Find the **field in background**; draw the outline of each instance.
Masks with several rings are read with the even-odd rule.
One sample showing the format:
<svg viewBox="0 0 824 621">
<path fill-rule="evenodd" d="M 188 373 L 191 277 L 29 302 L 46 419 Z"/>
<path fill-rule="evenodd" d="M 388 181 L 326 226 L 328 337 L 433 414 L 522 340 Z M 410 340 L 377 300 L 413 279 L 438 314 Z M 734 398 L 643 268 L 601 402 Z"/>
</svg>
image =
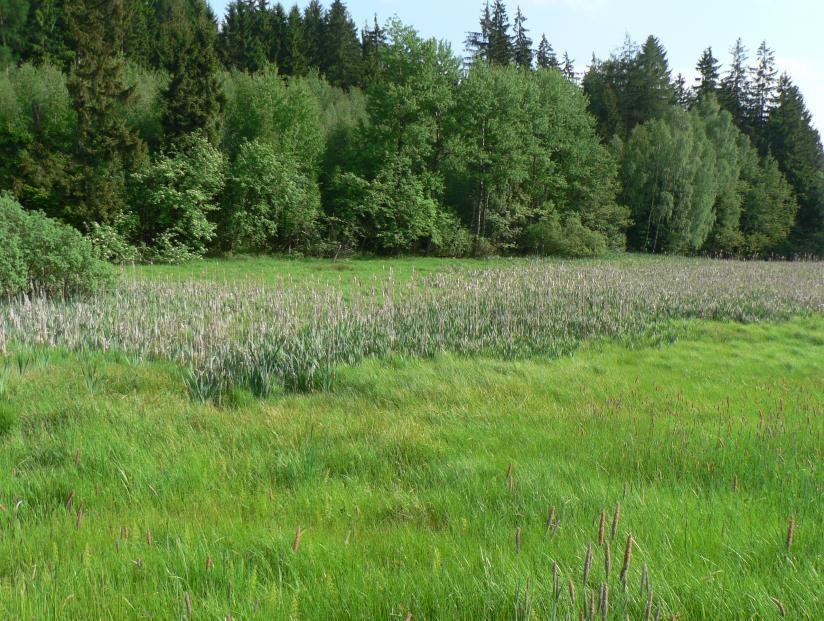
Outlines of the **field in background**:
<svg viewBox="0 0 824 621">
<path fill-rule="evenodd" d="M 242 390 L 222 405 L 193 401 L 177 364 L 114 352 L 51 350 L 10 343 L 0 370 L 0 618 L 407 619 L 548 619 L 599 618 L 724 619 L 818 618 L 824 602 L 820 576 L 824 570 L 824 475 L 824 320 L 814 309 L 823 282 L 807 265 L 803 291 L 782 297 L 751 281 L 740 312 L 775 314 L 785 321 L 749 324 L 666 317 L 668 338 L 615 343 L 603 338 L 579 340 L 574 357 L 527 356 L 516 361 L 482 355 L 387 355 L 340 366 L 326 392 L 306 395 L 276 393 L 264 400 Z M 298 289 L 314 289 L 317 276 L 357 297 L 349 266 L 362 283 L 389 278 L 401 285 L 423 268 L 452 279 L 453 261 L 207 263 L 183 268 L 134 268 L 139 281 L 159 282 L 194 272 L 219 283 L 224 274 L 247 274 L 259 286 L 273 286 L 288 269 Z M 716 269 L 714 263 L 626 259 L 620 266 L 655 270 Z M 492 267 L 534 270 L 532 262 L 495 262 Z M 706 303 L 697 285 L 690 290 L 697 306 Z"/>
</svg>

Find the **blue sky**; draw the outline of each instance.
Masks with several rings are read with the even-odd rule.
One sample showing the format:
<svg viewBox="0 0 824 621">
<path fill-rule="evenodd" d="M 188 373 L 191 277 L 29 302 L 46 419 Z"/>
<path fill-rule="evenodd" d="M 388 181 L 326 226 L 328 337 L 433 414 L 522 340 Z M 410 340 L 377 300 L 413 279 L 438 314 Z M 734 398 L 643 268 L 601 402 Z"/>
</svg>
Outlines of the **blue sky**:
<svg viewBox="0 0 824 621">
<path fill-rule="evenodd" d="M 527 24 L 536 43 L 544 31 L 557 52 L 568 51 L 582 72 L 593 53 L 602 59 L 622 43 L 626 34 L 639 41 L 651 34 L 658 36 L 666 46 L 674 73 L 683 72 L 690 80 L 694 75 L 694 66 L 702 50 L 711 44 L 717 57 L 726 63 L 729 48 L 740 35 L 753 55 L 760 42 L 765 39 L 776 52 L 779 68 L 788 71 L 803 91 L 819 129 L 824 127 L 824 0 L 695 0 L 675 2 L 664 0 L 513 0 L 508 3 L 511 18 L 518 3 L 529 20 Z M 349 0 L 347 4 L 356 22 L 361 25 L 377 13 L 380 23 L 394 15 L 417 28 L 422 35 L 451 41 L 456 52 L 462 52 L 466 30 L 476 28 L 483 0 Z M 221 16 L 228 0 L 209 0 Z M 303 8 L 309 0 L 300 0 L 297 4 Z"/>
</svg>

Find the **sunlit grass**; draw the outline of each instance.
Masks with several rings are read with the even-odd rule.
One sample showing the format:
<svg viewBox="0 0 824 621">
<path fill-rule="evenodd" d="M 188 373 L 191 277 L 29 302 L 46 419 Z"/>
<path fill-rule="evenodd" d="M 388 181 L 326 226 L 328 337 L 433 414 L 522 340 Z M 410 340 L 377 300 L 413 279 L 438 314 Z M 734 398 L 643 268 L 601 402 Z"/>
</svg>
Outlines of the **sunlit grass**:
<svg viewBox="0 0 824 621">
<path fill-rule="evenodd" d="M 437 357 L 433 360 L 372 362 L 342 371 L 333 392 L 220 407 L 193 404 L 171 366 L 135 364 L 111 355 L 29 354 L 26 363 L 9 356 L 9 383 L 0 408 L 10 424 L 0 439 L 0 616 L 15 618 L 187 618 L 186 593 L 196 618 L 404 619 L 512 619 L 578 618 L 578 610 L 608 582 L 611 619 L 644 619 L 650 590 L 640 590 L 645 563 L 654 607 L 665 619 L 777 618 L 779 600 L 790 618 L 816 619 L 823 603 L 819 576 L 824 562 L 821 458 L 824 444 L 824 322 L 811 319 L 778 325 L 693 324 L 685 339 L 668 347 L 634 349 L 602 345 L 554 363 Z M 613 567 L 605 580 L 604 549 L 597 545 L 600 513 L 605 509 Z M 628 533 L 635 539 L 625 594 L 620 576 Z M 582 583 L 587 544 L 593 543 L 593 561 L 587 586 Z M 791 549 L 785 543 L 790 515 L 797 521 Z M 622 505 L 615 538 L 610 532 L 616 502 Z M 554 505 L 558 524 L 546 532 L 547 513 Z M 569 598 L 569 580 L 577 591 L 574 611 Z M 558 563 L 556 598 L 552 562 Z"/>
</svg>

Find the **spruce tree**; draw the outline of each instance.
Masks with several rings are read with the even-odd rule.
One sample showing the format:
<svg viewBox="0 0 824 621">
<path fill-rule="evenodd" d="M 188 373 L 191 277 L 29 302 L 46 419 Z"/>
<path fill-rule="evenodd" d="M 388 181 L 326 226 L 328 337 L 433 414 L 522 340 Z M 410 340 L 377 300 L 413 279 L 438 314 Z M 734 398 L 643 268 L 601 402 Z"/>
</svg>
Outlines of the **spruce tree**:
<svg viewBox="0 0 824 621">
<path fill-rule="evenodd" d="M 268 35 L 265 42 L 268 42 L 267 51 L 269 62 L 276 64 L 280 71 L 284 63 L 284 60 L 287 55 L 287 14 L 282 4 L 279 2 L 269 10 L 268 21 Z"/>
<path fill-rule="evenodd" d="M 167 37 L 172 43 L 172 52 L 166 68 L 170 75 L 170 82 L 162 95 L 164 132 L 167 140 L 174 142 L 195 131 L 202 131 L 212 144 L 217 143 L 219 120 L 224 100 L 218 75 L 220 67 L 215 49 L 216 25 L 213 14 L 205 4 L 201 4 L 195 19 L 189 19 L 182 0 L 173 0 L 167 23 Z"/>
<path fill-rule="evenodd" d="M 303 38 L 304 42 L 303 55 L 308 67 L 319 69 L 325 65 L 324 51 L 325 49 L 325 36 L 326 14 L 322 6 L 318 0 L 311 0 L 304 12 L 302 22 Z"/>
<path fill-rule="evenodd" d="M 298 6 L 294 5 L 288 14 L 286 26 L 286 41 L 281 57 L 281 70 L 285 75 L 301 76 L 306 74 L 310 67 L 307 55 L 307 40 L 302 17 Z"/>
<path fill-rule="evenodd" d="M 813 125 L 812 117 L 797 86 L 784 73 L 779 80 L 774 108 L 770 112 L 767 126 L 768 148 L 777 160 L 781 169 L 793 187 L 800 207 L 795 228 L 794 237 L 804 251 L 824 256 L 824 152 L 820 135 Z"/>
<path fill-rule="evenodd" d="M 490 33 L 492 26 L 492 17 L 490 9 L 489 1 L 487 0 L 484 5 L 479 22 L 480 30 L 468 32 L 465 42 L 465 50 L 467 55 L 466 62 L 470 64 L 478 60 L 489 61 L 489 47 Z"/>
<path fill-rule="evenodd" d="M 561 68 L 562 73 L 567 79 L 569 81 L 576 84 L 578 80 L 574 65 L 574 59 L 571 59 L 567 51 L 564 52 L 562 67 Z"/>
<path fill-rule="evenodd" d="M 626 131 L 630 133 L 635 126 L 652 119 L 663 118 L 677 97 L 671 81 L 671 75 L 665 49 L 656 37 L 649 36 L 634 61 L 630 61 L 627 98 L 623 103 Z"/>
<path fill-rule="evenodd" d="M 378 23 L 377 15 L 375 15 L 372 28 L 365 26 L 362 32 L 361 38 L 361 42 L 363 62 L 363 81 L 367 85 L 378 77 L 382 64 L 382 57 L 387 41 L 385 32 Z"/>
<path fill-rule="evenodd" d="M 340 0 L 334 0 L 331 5 L 324 24 L 323 55 L 322 71 L 332 85 L 348 89 L 361 83 L 363 71 L 361 46 L 358 37 L 357 28 L 351 18 L 345 4 Z"/>
<path fill-rule="evenodd" d="M 48 62 L 68 70 L 75 55 L 69 40 L 70 36 L 68 20 L 68 8 L 64 0 L 33 0 L 30 8 L 28 25 L 29 35 L 29 41 L 26 51 L 23 55 L 23 60 L 30 60 L 37 64 Z"/>
<path fill-rule="evenodd" d="M 674 96 L 674 103 L 688 110 L 692 102 L 692 94 L 686 83 L 686 79 L 680 72 L 676 77 L 673 84 Z"/>
<path fill-rule="evenodd" d="M 69 208 L 68 218 L 75 223 L 102 222 L 113 220 L 125 205 L 125 182 L 127 174 L 135 168 L 144 150 L 142 142 L 127 126 L 123 106 L 130 99 L 132 92 L 123 82 L 121 53 L 125 21 L 125 0 L 73 0 L 67 7 L 67 21 L 71 37 L 75 43 L 76 57 L 68 84 L 69 91 L 77 117 L 76 141 L 74 151 L 76 181 L 74 203 Z"/>
<path fill-rule="evenodd" d="M 766 41 L 759 46 L 756 57 L 757 61 L 755 67 L 751 69 L 752 83 L 749 105 L 749 121 L 753 134 L 753 141 L 762 153 L 766 155 L 766 139 L 764 135 L 770 110 L 774 102 L 776 93 L 777 71 L 775 65 L 775 53 L 767 45 Z"/>
<path fill-rule="evenodd" d="M 510 24 L 505 5 L 503 0 L 495 0 L 493 5 L 489 29 L 487 58 L 490 64 L 505 66 L 511 64 L 514 58 L 513 41 L 510 31 Z"/>
<path fill-rule="evenodd" d="M 732 57 L 729 71 L 722 81 L 719 96 L 719 101 L 723 107 L 731 113 L 738 127 L 745 133 L 750 135 L 748 117 L 750 84 L 749 83 L 747 65 L 747 51 L 740 37 L 730 52 Z"/>
<path fill-rule="evenodd" d="M 0 69 L 7 65 L 16 63 L 25 51 L 26 25 L 30 7 L 30 0 L 0 0 Z"/>
<path fill-rule="evenodd" d="M 695 89 L 696 99 L 700 100 L 711 94 L 716 94 L 719 88 L 720 72 L 720 63 L 713 55 L 712 48 L 708 47 L 703 53 L 697 64 L 696 69 L 699 75 L 696 79 L 696 84 Z"/>
<path fill-rule="evenodd" d="M 266 47 L 263 38 L 263 16 L 268 12 L 260 10 L 257 0 L 234 0 L 228 7 L 220 35 L 219 45 L 220 55 L 224 65 L 229 68 L 236 68 L 244 71 L 255 72 L 263 68 L 268 61 Z"/>
<path fill-rule="evenodd" d="M 550 68 L 559 69 L 560 67 L 557 57 L 552 46 L 547 39 L 543 34 L 537 51 L 536 60 L 537 67 L 545 69 Z"/>
<path fill-rule="evenodd" d="M 514 60 L 517 67 L 532 69 L 533 58 L 532 41 L 528 34 L 529 32 L 525 25 L 527 20 L 521 10 L 518 6 L 515 20 L 514 55 Z"/>
</svg>

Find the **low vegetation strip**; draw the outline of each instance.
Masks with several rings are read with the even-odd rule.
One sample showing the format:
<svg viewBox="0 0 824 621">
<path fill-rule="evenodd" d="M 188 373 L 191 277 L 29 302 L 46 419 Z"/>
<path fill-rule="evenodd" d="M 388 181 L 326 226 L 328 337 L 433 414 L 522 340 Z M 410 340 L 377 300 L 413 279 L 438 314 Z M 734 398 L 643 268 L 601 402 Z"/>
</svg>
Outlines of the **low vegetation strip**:
<svg viewBox="0 0 824 621">
<path fill-rule="evenodd" d="M 824 319 L 814 317 L 781 323 L 744 324 L 703 322 L 667 348 L 602 345 L 550 362 L 438 356 L 431 360 L 390 358 L 341 369 L 333 391 L 222 407 L 191 402 L 171 364 L 135 364 L 121 356 L 48 350 L 10 352 L 0 395 L 0 619 L 324 619 L 501 620 L 652 619 L 702 621 L 786 618 L 819 621 L 824 599 L 821 587 L 824 462 Z"/>
<path fill-rule="evenodd" d="M 747 322 L 781 319 L 824 311 L 824 263 L 750 263 L 701 260 L 658 260 L 632 264 L 604 262 L 572 263 L 534 261 L 507 268 L 439 273 L 397 281 L 391 277 L 352 285 L 345 292 L 334 286 L 281 288 L 250 284 L 132 281 L 113 292 L 80 301 L 28 296 L 0 307 L 0 345 L 55 346 L 75 351 L 94 350 L 121 352 L 138 360 L 169 360 L 186 368 L 186 383 L 195 398 L 221 400 L 234 389 L 245 389 L 262 398 L 280 390 L 301 392 L 330 388 L 337 366 L 392 354 L 427 357 L 442 352 L 512 359 L 569 354 L 587 340 L 605 338 L 629 342 L 668 339 L 674 335 L 673 320 L 708 319 Z"/>
</svg>

